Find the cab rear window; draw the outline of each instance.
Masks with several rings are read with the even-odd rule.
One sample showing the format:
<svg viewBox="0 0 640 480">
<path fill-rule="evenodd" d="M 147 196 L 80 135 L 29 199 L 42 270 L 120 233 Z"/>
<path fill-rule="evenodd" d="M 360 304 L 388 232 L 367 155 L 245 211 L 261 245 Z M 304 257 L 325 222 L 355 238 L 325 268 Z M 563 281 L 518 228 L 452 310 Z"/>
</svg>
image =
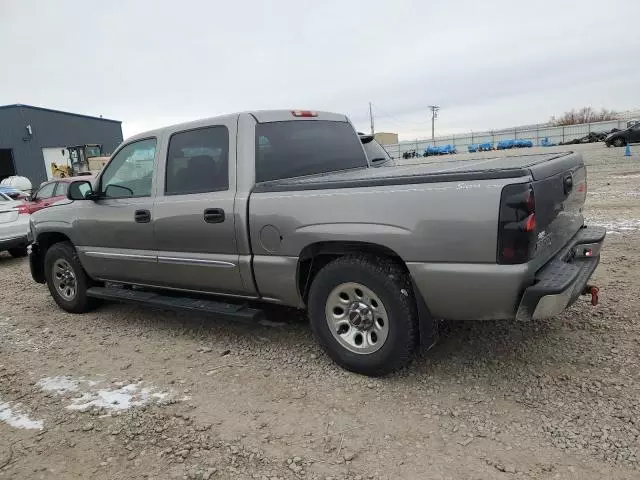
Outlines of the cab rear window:
<svg viewBox="0 0 640 480">
<path fill-rule="evenodd" d="M 311 121 L 291 121 L 264 123 L 256 125 L 256 181 L 261 182 L 359 168 L 364 168 L 368 166 L 367 160 L 359 138 L 351 125 L 345 122 L 313 120 Z"/>
</svg>

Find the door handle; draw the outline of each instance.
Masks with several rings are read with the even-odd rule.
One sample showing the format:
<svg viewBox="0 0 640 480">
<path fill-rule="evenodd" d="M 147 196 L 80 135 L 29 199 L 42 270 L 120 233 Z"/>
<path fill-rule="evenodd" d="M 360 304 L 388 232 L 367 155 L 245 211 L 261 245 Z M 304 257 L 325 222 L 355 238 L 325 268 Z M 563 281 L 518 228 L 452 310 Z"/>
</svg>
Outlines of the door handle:
<svg viewBox="0 0 640 480">
<path fill-rule="evenodd" d="M 134 216 L 136 224 L 137 223 L 150 223 L 151 219 L 151 214 L 149 210 L 136 210 Z"/>
<path fill-rule="evenodd" d="M 225 213 L 223 209 L 216 208 L 204 209 L 204 221 L 207 223 L 221 223 L 225 221 Z"/>
</svg>

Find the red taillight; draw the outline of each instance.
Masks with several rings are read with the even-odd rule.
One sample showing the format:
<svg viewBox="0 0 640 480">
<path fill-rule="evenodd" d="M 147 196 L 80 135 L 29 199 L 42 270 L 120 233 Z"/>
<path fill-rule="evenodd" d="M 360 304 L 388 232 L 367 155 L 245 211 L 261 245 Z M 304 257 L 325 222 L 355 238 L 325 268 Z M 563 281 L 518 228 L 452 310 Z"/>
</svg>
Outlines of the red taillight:
<svg viewBox="0 0 640 480">
<path fill-rule="evenodd" d="M 500 203 L 498 241 L 498 262 L 504 264 L 515 264 L 524 263 L 530 260 L 535 252 L 536 234 L 535 196 L 531 183 L 508 185 L 503 188 Z"/>
<path fill-rule="evenodd" d="M 17 210 L 19 215 L 22 214 L 29 214 L 29 210 L 26 204 L 21 204 L 15 209 Z"/>
<path fill-rule="evenodd" d="M 533 193 L 533 189 L 529 188 L 527 191 L 526 198 L 526 207 L 528 212 L 534 212 L 535 210 L 535 197 Z"/>
<path fill-rule="evenodd" d="M 305 110 L 293 110 L 291 112 L 294 117 L 317 117 L 317 112 Z"/>
<path fill-rule="evenodd" d="M 535 213 L 531 213 L 527 218 L 524 225 L 524 231 L 527 232 L 534 232 L 536 227 L 536 224 Z"/>
</svg>

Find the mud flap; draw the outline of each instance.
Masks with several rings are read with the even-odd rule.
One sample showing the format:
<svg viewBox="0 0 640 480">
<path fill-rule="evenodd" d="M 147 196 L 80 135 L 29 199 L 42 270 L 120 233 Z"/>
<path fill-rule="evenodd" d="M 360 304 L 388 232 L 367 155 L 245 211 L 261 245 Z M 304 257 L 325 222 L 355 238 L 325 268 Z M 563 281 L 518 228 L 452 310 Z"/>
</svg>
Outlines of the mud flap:
<svg viewBox="0 0 640 480">
<path fill-rule="evenodd" d="M 438 337 L 438 321 L 431 315 L 425 302 L 415 282 L 411 278 L 412 287 L 416 303 L 419 321 L 419 343 L 421 348 L 428 350 L 432 348 L 437 343 Z"/>
<path fill-rule="evenodd" d="M 29 257 L 30 271 L 32 277 L 35 282 L 42 284 L 46 283 L 44 272 L 44 267 L 42 255 L 41 255 L 38 244 L 34 243 L 27 247 Z"/>
</svg>

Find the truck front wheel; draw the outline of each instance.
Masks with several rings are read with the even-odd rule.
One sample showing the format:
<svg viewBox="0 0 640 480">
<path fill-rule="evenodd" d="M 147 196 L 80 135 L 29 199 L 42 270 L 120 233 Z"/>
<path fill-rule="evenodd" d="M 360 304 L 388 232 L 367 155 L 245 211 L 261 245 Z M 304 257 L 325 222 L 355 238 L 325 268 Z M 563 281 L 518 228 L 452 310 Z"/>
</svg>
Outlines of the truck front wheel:
<svg viewBox="0 0 640 480">
<path fill-rule="evenodd" d="M 93 283 L 84 270 L 80 262 L 76 250 L 70 242 L 62 242 L 52 245 L 46 252 L 44 263 L 44 271 L 48 288 L 55 302 L 63 309 L 72 313 L 82 313 L 90 310 L 97 305 L 97 300 L 87 296 L 87 290 Z"/>
<path fill-rule="evenodd" d="M 417 345 L 418 329 L 418 317 L 409 277 L 399 265 L 387 259 L 365 256 L 345 256 L 332 261 L 317 274 L 311 286 L 308 305 L 312 331 L 327 353 L 337 364 L 350 371 L 371 376 L 381 376 L 401 368 L 409 362 Z"/>
</svg>

